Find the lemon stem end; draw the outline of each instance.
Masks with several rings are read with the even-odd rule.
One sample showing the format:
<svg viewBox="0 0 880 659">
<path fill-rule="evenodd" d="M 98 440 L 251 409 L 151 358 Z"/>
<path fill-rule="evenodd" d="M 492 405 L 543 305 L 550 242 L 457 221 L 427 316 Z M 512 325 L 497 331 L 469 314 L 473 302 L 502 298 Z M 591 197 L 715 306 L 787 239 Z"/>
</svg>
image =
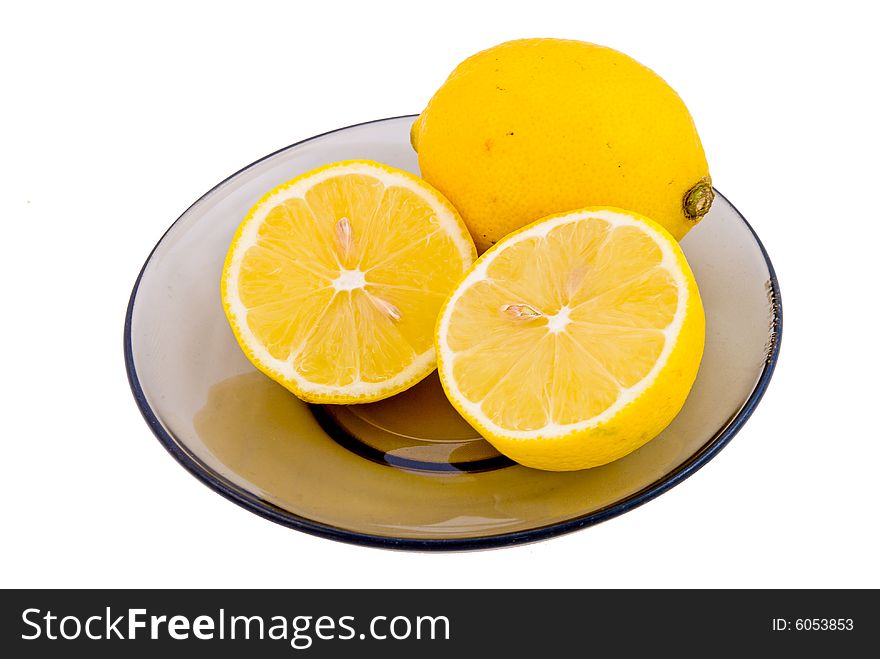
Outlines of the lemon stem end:
<svg viewBox="0 0 880 659">
<path fill-rule="evenodd" d="M 703 216 L 707 214 L 711 207 L 715 197 L 710 176 L 704 177 L 686 193 L 683 199 L 683 210 L 687 219 L 695 224 L 699 222 Z"/>
</svg>

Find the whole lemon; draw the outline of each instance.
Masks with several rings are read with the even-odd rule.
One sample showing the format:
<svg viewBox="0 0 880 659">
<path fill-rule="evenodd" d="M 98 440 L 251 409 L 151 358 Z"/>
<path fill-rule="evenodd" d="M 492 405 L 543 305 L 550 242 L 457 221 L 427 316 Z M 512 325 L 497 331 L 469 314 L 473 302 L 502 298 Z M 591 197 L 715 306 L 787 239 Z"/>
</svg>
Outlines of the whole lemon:
<svg viewBox="0 0 880 659">
<path fill-rule="evenodd" d="M 463 218 L 481 252 L 511 232 L 539 218 L 556 213 L 589 206 L 616 206 L 646 215 L 662 225 L 679 240 L 708 212 L 714 197 L 705 154 L 691 116 L 678 94 L 654 72 L 616 50 L 584 42 L 554 39 L 524 39 L 504 43 L 474 55 L 458 65 L 412 126 L 411 139 L 423 177 L 451 201 Z"/>
</svg>

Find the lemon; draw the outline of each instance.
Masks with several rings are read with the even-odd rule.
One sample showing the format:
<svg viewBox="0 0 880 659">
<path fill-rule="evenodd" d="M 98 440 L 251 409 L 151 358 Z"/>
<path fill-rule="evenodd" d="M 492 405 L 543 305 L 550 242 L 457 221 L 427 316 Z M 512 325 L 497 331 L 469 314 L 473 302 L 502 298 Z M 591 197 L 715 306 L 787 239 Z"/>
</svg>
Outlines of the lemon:
<svg viewBox="0 0 880 659">
<path fill-rule="evenodd" d="M 558 471 L 595 467 L 617 459 L 642 446 L 665 428 L 680 410 L 696 377 L 704 346 L 705 319 L 697 285 L 677 242 L 661 226 L 636 213 L 608 208 L 593 208 L 552 216 L 517 230 L 481 255 L 449 298 L 439 316 L 436 338 L 440 379 L 451 403 L 497 450 L 525 466 Z"/>
<path fill-rule="evenodd" d="M 411 136 L 423 177 L 455 204 L 481 252 L 508 233 L 543 216 L 589 206 L 614 206 L 642 213 L 661 224 L 678 240 L 707 213 L 714 197 L 705 155 L 691 116 L 679 96 L 660 77 L 631 58 L 612 49 L 583 42 L 553 39 L 527 39 L 508 42 L 474 55 L 459 65 L 435 94 L 412 127 Z"/>
<path fill-rule="evenodd" d="M 432 335 L 441 304 L 476 257 L 474 245 L 454 208 L 435 189 L 411 174 L 369 161 L 343 161 L 314 170 L 272 189 L 251 209 L 235 234 L 223 267 L 221 289 L 223 305 L 234 335 L 246 355 L 256 367 L 307 402 L 350 403 L 375 401 L 407 389 L 434 370 L 436 361 Z"/>
</svg>

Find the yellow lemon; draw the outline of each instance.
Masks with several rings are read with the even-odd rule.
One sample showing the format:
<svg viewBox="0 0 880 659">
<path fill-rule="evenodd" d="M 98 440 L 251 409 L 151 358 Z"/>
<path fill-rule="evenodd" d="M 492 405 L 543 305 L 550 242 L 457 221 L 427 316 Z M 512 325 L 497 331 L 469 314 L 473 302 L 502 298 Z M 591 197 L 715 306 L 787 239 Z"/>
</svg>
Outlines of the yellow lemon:
<svg viewBox="0 0 880 659">
<path fill-rule="evenodd" d="M 608 208 L 593 208 L 552 216 L 517 230 L 480 256 L 447 301 L 439 317 L 436 338 L 440 379 L 451 403 L 496 449 L 523 465 L 548 470 L 574 470 L 606 464 L 633 451 L 660 433 L 680 410 L 695 379 L 703 352 L 705 320 L 697 285 L 677 242 L 658 224 L 636 213 Z"/>
<path fill-rule="evenodd" d="M 234 236 L 223 269 L 221 287 L 223 305 L 235 337 L 248 358 L 259 369 L 307 402 L 353 403 L 380 400 L 412 386 L 436 368 L 433 331 L 441 304 L 476 257 L 475 248 L 456 210 L 435 189 L 411 174 L 369 161 L 343 161 L 314 170 L 272 189 L 251 209 Z"/>
<path fill-rule="evenodd" d="M 589 206 L 612 206 L 631 209 L 659 222 L 678 240 L 707 213 L 714 197 L 705 155 L 692 119 L 680 97 L 658 75 L 624 54 L 608 48 L 583 42 L 553 39 L 525 39 L 505 43 L 476 54 L 458 65 L 412 126 L 411 136 L 423 177 L 446 196 L 460 212 L 481 252 L 518 227 L 547 215 Z"/>
</svg>

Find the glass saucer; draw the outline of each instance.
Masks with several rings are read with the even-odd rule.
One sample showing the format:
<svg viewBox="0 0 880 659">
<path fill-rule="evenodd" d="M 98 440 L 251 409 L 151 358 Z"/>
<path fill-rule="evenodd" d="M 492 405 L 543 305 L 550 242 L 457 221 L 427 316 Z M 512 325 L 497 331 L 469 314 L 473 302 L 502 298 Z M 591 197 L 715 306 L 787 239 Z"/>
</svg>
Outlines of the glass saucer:
<svg viewBox="0 0 880 659">
<path fill-rule="evenodd" d="M 669 489 L 711 459 L 740 429 L 762 397 L 777 361 L 783 323 L 778 283 L 769 259 L 754 231 L 728 200 L 719 194 L 710 212 L 681 242 L 699 285 L 707 318 L 706 348 L 697 381 L 682 411 L 662 434 L 629 456 L 605 466 L 579 472 L 553 473 L 529 469 L 510 462 L 479 437 L 447 404 L 435 374 L 406 393 L 378 403 L 356 406 L 314 406 L 304 403 L 254 369 L 236 344 L 220 304 L 219 283 L 223 260 L 234 231 L 253 203 L 272 187 L 314 167 L 343 159 L 370 159 L 418 173 L 417 161 L 408 138 L 413 115 L 360 124 L 314 137 L 263 158 L 221 182 L 187 209 L 155 246 L 135 283 L 125 322 L 124 348 L 127 371 L 134 397 L 152 431 L 179 463 L 218 493 L 256 513 L 280 524 L 335 540 L 400 549 L 475 549 L 534 541 L 588 526 L 630 510 Z"/>
</svg>

